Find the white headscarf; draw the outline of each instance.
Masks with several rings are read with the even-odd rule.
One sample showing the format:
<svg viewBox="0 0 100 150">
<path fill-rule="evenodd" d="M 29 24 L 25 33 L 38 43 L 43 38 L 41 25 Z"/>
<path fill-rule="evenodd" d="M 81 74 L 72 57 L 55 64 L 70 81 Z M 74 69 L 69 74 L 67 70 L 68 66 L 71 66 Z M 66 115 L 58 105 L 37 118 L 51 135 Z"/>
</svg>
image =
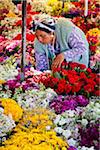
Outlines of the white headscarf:
<svg viewBox="0 0 100 150">
<path fill-rule="evenodd" d="M 39 27 L 45 29 L 50 30 L 48 31 L 54 32 L 55 28 L 55 26 L 56 22 L 54 18 L 46 14 L 38 14 L 40 15 L 36 15 L 34 19 L 35 25 L 35 30 Z"/>
</svg>

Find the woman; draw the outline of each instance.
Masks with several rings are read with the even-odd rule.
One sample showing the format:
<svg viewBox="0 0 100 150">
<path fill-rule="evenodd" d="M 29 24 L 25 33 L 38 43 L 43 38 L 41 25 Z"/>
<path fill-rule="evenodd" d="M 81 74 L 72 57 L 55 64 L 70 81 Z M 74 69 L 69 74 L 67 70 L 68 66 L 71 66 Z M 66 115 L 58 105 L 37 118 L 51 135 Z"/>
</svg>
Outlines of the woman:
<svg viewBox="0 0 100 150">
<path fill-rule="evenodd" d="M 35 28 L 35 32 L 36 38 L 34 42 L 35 55 L 36 61 L 36 69 L 42 71 L 51 69 L 52 70 L 53 70 L 58 67 L 60 67 L 63 61 L 65 60 L 68 62 L 72 61 L 73 62 L 77 62 L 81 64 L 85 64 L 88 68 L 89 58 L 89 46 L 84 33 L 83 33 L 81 29 L 80 29 L 72 23 L 72 22 L 65 18 L 60 18 L 56 19 L 47 15 L 37 20 L 34 26 Z"/>
</svg>

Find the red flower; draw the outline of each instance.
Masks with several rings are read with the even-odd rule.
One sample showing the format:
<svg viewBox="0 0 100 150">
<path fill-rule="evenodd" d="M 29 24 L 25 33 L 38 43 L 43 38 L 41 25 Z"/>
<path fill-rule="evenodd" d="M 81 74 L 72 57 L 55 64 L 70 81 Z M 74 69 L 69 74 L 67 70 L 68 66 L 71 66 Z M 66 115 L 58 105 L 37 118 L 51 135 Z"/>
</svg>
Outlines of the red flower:
<svg viewBox="0 0 100 150">
<path fill-rule="evenodd" d="M 81 82 L 76 82 L 78 83 L 73 84 L 72 89 L 72 93 L 75 93 L 80 91 L 82 84 L 81 86 Z"/>
<path fill-rule="evenodd" d="M 59 79 L 57 78 L 51 78 L 51 82 L 49 84 L 51 88 L 52 88 L 56 87 L 59 81 Z"/>
<path fill-rule="evenodd" d="M 18 34 L 17 36 L 12 39 L 14 40 L 21 40 L 21 34 Z"/>
<path fill-rule="evenodd" d="M 89 93 L 94 91 L 94 86 L 93 85 L 89 83 L 90 84 L 88 84 L 84 86 L 84 90 Z"/>
<path fill-rule="evenodd" d="M 79 81 L 79 76 L 76 75 L 72 76 L 74 75 L 69 75 L 68 78 L 70 84 L 73 84 Z"/>
<path fill-rule="evenodd" d="M 31 33 L 27 33 L 26 36 L 26 40 L 29 41 L 33 42 L 35 38 L 35 35 Z M 19 34 L 17 36 L 12 39 L 15 40 L 21 40 L 21 36 L 23 35 Z"/>
<path fill-rule="evenodd" d="M 91 84 L 93 86 L 97 85 L 96 84 L 95 80 L 94 82 L 93 79 L 89 78 L 86 79 L 87 84 Z"/>
<path fill-rule="evenodd" d="M 87 77 L 85 73 L 84 72 L 80 72 L 80 79 L 85 80 L 87 79 Z"/>
<path fill-rule="evenodd" d="M 22 20 L 18 20 L 15 24 L 15 26 L 21 26 L 22 24 Z"/>
<path fill-rule="evenodd" d="M 34 42 L 35 36 L 35 35 L 31 33 L 27 33 L 26 36 L 26 38 L 27 40 L 32 42 L 33 40 Z"/>
<path fill-rule="evenodd" d="M 89 73 L 92 73 L 92 70 L 89 68 L 88 68 L 85 70 Z"/>
<path fill-rule="evenodd" d="M 71 92 L 72 86 L 70 84 L 66 84 L 65 89 L 65 93 L 67 94 Z"/>
<path fill-rule="evenodd" d="M 100 90 L 97 90 L 93 93 L 97 96 L 100 96 Z"/>
<path fill-rule="evenodd" d="M 93 45 L 95 46 L 91 45 L 90 46 L 90 50 L 93 52 L 95 52 L 97 48 L 97 46 Z"/>
<path fill-rule="evenodd" d="M 80 69 L 84 70 L 85 68 L 86 70 L 86 66 L 83 64 L 79 64 Z"/>
<path fill-rule="evenodd" d="M 75 67 L 78 67 L 78 63 L 74 62 L 72 62 L 72 64 L 71 62 L 69 66 L 71 67 L 71 69 L 77 68 Z"/>
<path fill-rule="evenodd" d="M 64 94 L 65 92 L 65 85 L 61 83 L 60 84 L 59 82 L 58 87 L 55 91 L 59 94 Z"/>
</svg>

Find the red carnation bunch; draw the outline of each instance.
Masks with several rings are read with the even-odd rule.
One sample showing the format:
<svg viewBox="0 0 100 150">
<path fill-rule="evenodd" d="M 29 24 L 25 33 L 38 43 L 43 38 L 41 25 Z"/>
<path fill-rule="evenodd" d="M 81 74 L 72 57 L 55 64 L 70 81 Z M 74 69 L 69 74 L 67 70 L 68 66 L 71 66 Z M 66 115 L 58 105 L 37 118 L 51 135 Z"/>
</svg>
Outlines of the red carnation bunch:
<svg viewBox="0 0 100 150">
<path fill-rule="evenodd" d="M 55 69 L 55 70 L 52 74 L 52 75 L 44 79 L 41 79 L 41 82 L 47 87 L 53 88 L 57 93 L 57 94 L 64 95 L 68 95 L 66 94 L 73 95 L 83 95 L 87 97 L 94 95 L 98 96 L 100 94 L 99 91 L 99 87 L 98 83 L 99 79 L 99 75 L 91 72 L 93 71 L 89 68 L 86 68 L 85 65 L 72 62 L 66 63 L 65 61 L 60 68 Z"/>
</svg>

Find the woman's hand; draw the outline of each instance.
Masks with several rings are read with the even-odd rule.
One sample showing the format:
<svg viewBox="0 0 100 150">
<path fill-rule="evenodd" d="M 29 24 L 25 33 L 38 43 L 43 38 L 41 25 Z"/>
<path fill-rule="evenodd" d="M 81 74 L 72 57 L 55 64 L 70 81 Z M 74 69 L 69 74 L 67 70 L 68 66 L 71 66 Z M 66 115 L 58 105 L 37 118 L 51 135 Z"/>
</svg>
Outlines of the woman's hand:
<svg viewBox="0 0 100 150">
<path fill-rule="evenodd" d="M 61 53 L 57 55 L 55 59 L 54 59 L 52 63 L 51 68 L 53 71 L 56 67 L 57 68 L 61 67 L 61 65 L 64 60 L 64 55 L 65 54 Z"/>
</svg>

